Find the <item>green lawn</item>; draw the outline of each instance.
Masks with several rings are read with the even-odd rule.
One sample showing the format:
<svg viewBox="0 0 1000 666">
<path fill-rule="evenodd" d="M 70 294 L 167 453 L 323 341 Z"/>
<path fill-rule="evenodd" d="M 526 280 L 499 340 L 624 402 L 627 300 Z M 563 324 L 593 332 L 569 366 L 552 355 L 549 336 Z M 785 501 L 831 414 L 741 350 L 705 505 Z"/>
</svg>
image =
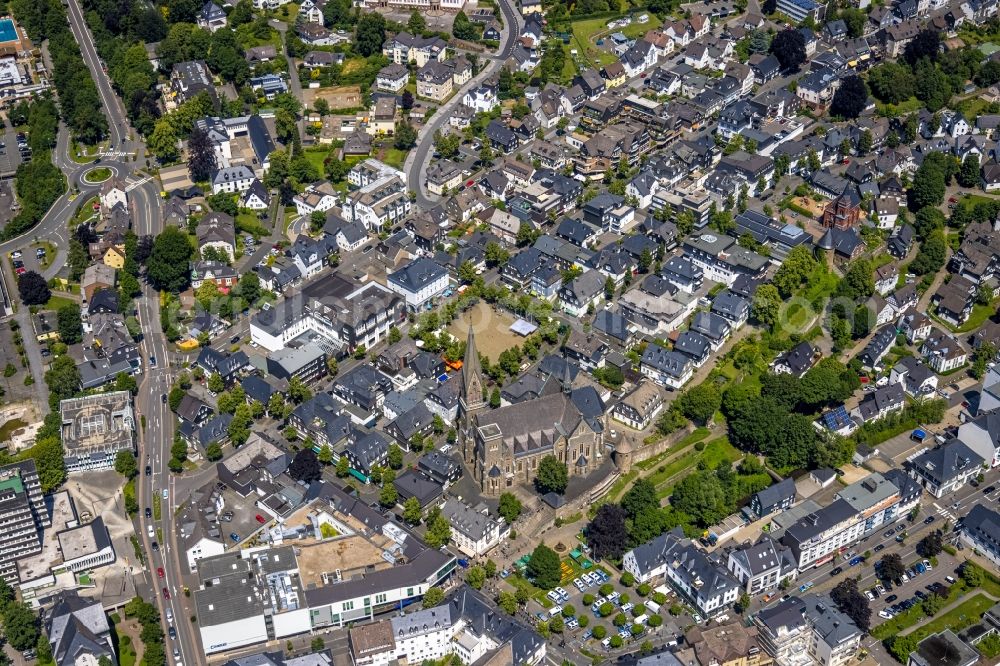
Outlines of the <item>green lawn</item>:
<svg viewBox="0 0 1000 666">
<path fill-rule="evenodd" d="M 240 232 L 248 233 L 254 236 L 258 239 L 269 234 L 268 230 L 263 227 L 255 212 L 243 210 L 238 213 L 236 219 L 237 227 Z"/>
<path fill-rule="evenodd" d="M 698 451 L 696 446 L 672 462 L 657 469 L 655 473 L 647 478 L 657 487 L 657 494 L 659 498 L 669 497 L 675 484 L 679 479 L 679 475 L 696 469 L 702 460 L 710 468 L 717 467 L 724 459 L 733 462 L 742 457 L 742 453 L 731 444 L 726 437 L 720 437 L 706 443 L 702 451 Z"/>
<path fill-rule="evenodd" d="M 897 635 L 921 621 L 925 616 L 921 608 L 917 605 L 903 612 L 873 628 L 870 633 L 873 637 L 881 640 L 893 636 Z M 960 579 L 955 584 L 948 588 L 949 594 L 945 601 L 945 605 L 952 603 L 961 597 L 966 592 L 967 587 L 964 581 Z"/>
<path fill-rule="evenodd" d="M 84 173 L 84 181 L 90 183 L 99 183 L 109 179 L 112 175 L 110 169 L 103 167 L 97 167 Z"/>
<path fill-rule="evenodd" d="M 918 111 L 923 107 L 923 103 L 914 97 L 897 105 L 876 103 L 877 113 L 885 117 L 901 117 Z"/>
<path fill-rule="evenodd" d="M 55 311 L 66 305 L 79 304 L 78 302 L 62 296 L 53 295 L 46 304 L 44 309 L 46 310 Z"/>
<path fill-rule="evenodd" d="M 383 162 L 391 166 L 402 169 L 408 151 L 396 149 L 395 147 L 389 147 L 385 149 L 382 158 Z"/>
<path fill-rule="evenodd" d="M 669 449 L 653 457 L 635 464 L 635 467 L 643 471 L 647 471 L 659 465 L 662 460 L 668 456 L 692 445 L 697 442 L 706 438 L 710 431 L 706 428 L 702 427 L 696 429 L 691 433 L 682 439 Z"/>
<path fill-rule="evenodd" d="M 95 161 L 100 150 L 100 146 L 90 146 L 82 144 L 74 144 L 71 151 L 71 158 L 75 163 L 82 164 L 87 164 Z"/>
<path fill-rule="evenodd" d="M 958 110 L 962 112 L 967 118 L 973 118 L 983 113 L 990 103 L 978 96 L 974 96 L 963 100 L 957 105 Z"/>
<path fill-rule="evenodd" d="M 324 161 L 330 153 L 330 148 L 327 146 L 304 149 L 304 154 L 306 158 L 318 171 L 322 175 L 325 171 Z"/>
<path fill-rule="evenodd" d="M 77 212 L 70 221 L 68 226 L 71 230 L 75 230 L 79 225 L 97 216 L 97 214 L 93 209 L 93 205 L 99 201 L 99 197 L 96 195 L 89 198 L 78 208 Z"/>
<path fill-rule="evenodd" d="M 911 633 L 920 640 L 927 636 L 937 633 L 949 628 L 956 632 L 956 633 L 978 621 L 988 609 L 995 605 L 994 601 L 982 593 L 977 593 L 946 613 L 935 617 L 932 621 Z"/>
<path fill-rule="evenodd" d="M 568 46 L 572 49 L 576 49 L 581 57 L 596 68 L 615 62 L 619 59 L 611 51 L 596 46 L 596 40 L 619 31 L 629 38 L 636 38 L 642 36 L 648 31 L 658 28 L 662 23 L 656 15 L 650 13 L 648 22 L 640 24 L 636 20 L 623 28 L 612 30 L 607 29 L 607 24 L 616 18 L 612 17 L 597 18 L 572 22 L 572 38 Z M 567 65 L 562 72 L 565 78 Z M 567 50 L 567 60 L 569 55 Z"/>
</svg>

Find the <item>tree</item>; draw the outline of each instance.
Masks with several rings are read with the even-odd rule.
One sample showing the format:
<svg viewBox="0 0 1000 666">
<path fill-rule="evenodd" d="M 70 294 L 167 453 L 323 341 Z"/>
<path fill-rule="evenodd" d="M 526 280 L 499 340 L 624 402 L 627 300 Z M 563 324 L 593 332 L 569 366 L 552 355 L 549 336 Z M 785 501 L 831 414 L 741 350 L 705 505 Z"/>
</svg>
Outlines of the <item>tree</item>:
<svg viewBox="0 0 1000 666">
<path fill-rule="evenodd" d="M 416 497 L 410 497 L 404 502 L 403 507 L 404 511 L 403 516 L 404 520 L 411 525 L 416 525 L 420 523 L 422 516 L 422 512 L 420 504 Z"/>
<path fill-rule="evenodd" d="M 403 463 L 403 456 L 402 451 L 399 446 L 394 443 L 389 446 L 387 457 L 387 461 L 390 468 L 394 470 L 402 469 Z"/>
<path fill-rule="evenodd" d="M 292 377 L 288 385 L 287 394 L 292 403 L 299 404 L 308 400 L 312 397 L 311 391 L 305 385 L 298 377 Z"/>
<path fill-rule="evenodd" d="M 896 581 L 900 580 L 905 571 L 905 567 L 899 554 L 890 554 L 882 557 L 877 566 L 879 576 L 884 580 Z"/>
<path fill-rule="evenodd" d="M 778 33 L 772 40 L 770 49 L 772 54 L 777 58 L 782 69 L 787 72 L 797 72 L 806 59 L 805 38 L 798 29 L 790 28 Z"/>
<path fill-rule="evenodd" d="M 73 397 L 80 388 L 81 382 L 80 373 L 73 358 L 68 355 L 63 355 L 56 358 L 45 373 L 44 378 L 50 393 L 49 399 L 50 405 L 54 408 L 58 407 L 59 401 Z"/>
<path fill-rule="evenodd" d="M 967 561 L 962 565 L 961 572 L 962 578 L 969 588 L 976 588 L 982 586 L 984 570 L 972 562 Z"/>
<path fill-rule="evenodd" d="M 867 104 L 868 90 L 862 78 L 856 75 L 851 75 L 842 80 L 834 95 L 830 110 L 832 115 L 853 119 L 859 116 Z"/>
<path fill-rule="evenodd" d="M 751 310 L 751 317 L 760 324 L 773 331 L 778 321 L 783 300 L 777 288 L 771 284 L 764 284 L 757 289 L 754 295 Z"/>
<path fill-rule="evenodd" d="M 126 451 L 120 451 L 116 454 L 115 463 L 115 471 L 128 479 L 135 477 L 138 471 L 136 459 L 132 451 L 124 450 Z"/>
<path fill-rule="evenodd" d="M 517 612 L 518 602 L 514 594 L 510 592 L 503 591 L 498 594 L 496 601 L 499 607 L 506 613 L 512 616 Z"/>
<path fill-rule="evenodd" d="M 174 128 L 173 123 L 166 119 L 161 119 L 155 123 L 153 131 L 149 136 L 147 140 L 147 146 L 161 163 L 167 163 L 176 161 L 179 157 L 178 145 L 178 136 Z"/>
<path fill-rule="evenodd" d="M 350 465 L 346 455 L 341 455 L 336 464 L 335 471 L 337 478 L 346 478 L 350 473 Z M 317 459 L 321 458 L 317 455 Z"/>
<path fill-rule="evenodd" d="M 907 100 L 914 95 L 915 83 L 912 71 L 909 67 L 897 62 L 885 62 L 869 70 L 867 82 L 874 96 L 884 103 L 891 104 L 898 104 Z"/>
<path fill-rule="evenodd" d="M 635 520 L 639 515 L 648 511 L 658 511 L 660 506 L 656 491 L 655 485 L 647 479 L 638 479 L 622 498 L 621 506 L 630 519 Z"/>
<path fill-rule="evenodd" d="M 439 605 L 444 599 L 444 592 L 438 587 L 430 587 L 424 595 L 422 601 L 423 608 L 430 608 Z"/>
<path fill-rule="evenodd" d="M 599 508 L 594 518 L 585 529 L 587 541 L 593 552 L 593 556 L 598 559 L 620 559 L 627 547 L 628 541 L 628 535 L 626 529 L 626 511 L 619 505 L 612 503 L 605 503 Z"/>
<path fill-rule="evenodd" d="M 699 526 L 707 527 L 719 521 L 725 514 L 725 507 L 726 501 L 724 489 L 716 474 L 696 472 L 682 479 L 675 487 L 670 499 L 670 503 L 673 508 L 692 517 Z"/>
<path fill-rule="evenodd" d="M 355 49 L 360 55 L 367 57 L 381 53 L 382 46 L 385 41 L 385 32 L 386 22 L 384 16 L 375 12 L 363 14 L 357 23 Z"/>
<path fill-rule="evenodd" d="M 846 275 L 837 286 L 837 294 L 855 300 L 871 297 L 875 290 L 873 273 L 874 267 L 869 259 L 858 259 L 851 264 Z"/>
<path fill-rule="evenodd" d="M 398 122 L 395 127 L 394 140 L 394 147 L 400 150 L 408 150 L 416 145 L 417 133 L 413 126 L 406 122 Z"/>
<path fill-rule="evenodd" d="M 224 381 L 218 372 L 213 372 L 209 377 L 207 381 L 207 387 L 211 393 L 219 393 L 223 391 L 225 387 Z"/>
<path fill-rule="evenodd" d="M 426 21 L 423 16 L 418 10 L 412 11 L 407 24 L 408 29 L 413 33 L 418 34 L 418 35 L 426 29 Z"/>
<path fill-rule="evenodd" d="M 927 535 L 918 542 L 916 549 L 921 556 L 929 558 L 938 555 L 943 549 L 943 541 L 941 531 L 935 530 Z"/>
<path fill-rule="evenodd" d="M 937 206 L 941 204 L 944 198 L 946 183 L 945 174 L 937 164 L 926 159 L 914 176 L 913 182 L 909 192 L 911 210 L 917 211 L 926 206 Z"/>
<path fill-rule="evenodd" d="M 945 263 L 946 255 L 946 242 L 942 231 L 935 231 L 921 245 L 917 256 L 909 266 L 910 271 L 918 275 L 935 274 Z"/>
<path fill-rule="evenodd" d="M 452 31 L 455 38 L 461 40 L 474 41 L 480 39 L 480 30 L 478 26 L 471 21 L 463 11 L 459 11 L 455 18 Z"/>
<path fill-rule="evenodd" d="M 912 66 L 916 65 L 919 61 L 925 58 L 932 62 L 939 57 L 941 49 L 941 44 L 940 33 L 932 28 L 926 28 L 918 33 L 911 42 L 906 45 L 903 54 L 903 59 Z"/>
<path fill-rule="evenodd" d="M 974 187 L 978 185 L 980 180 L 980 165 L 978 155 L 974 154 L 969 154 L 963 161 L 957 177 L 958 183 L 964 187 Z"/>
<path fill-rule="evenodd" d="M 311 448 L 303 448 L 297 452 L 293 460 L 288 469 L 289 474 L 294 480 L 310 483 L 314 481 L 318 481 L 322 476 L 322 470 L 321 465 L 315 453 Z"/>
<path fill-rule="evenodd" d="M 685 416 L 693 421 L 706 424 L 710 421 L 721 405 L 722 397 L 714 382 L 706 381 L 689 389 L 679 397 L 680 409 Z"/>
<path fill-rule="evenodd" d="M 831 592 L 831 598 L 841 611 L 850 617 L 862 632 L 867 632 L 870 626 L 871 611 L 868 600 L 857 588 L 857 583 L 854 579 L 848 578 L 837 585 Z"/>
<path fill-rule="evenodd" d="M 484 251 L 486 263 L 488 267 L 501 267 L 509 261 L 510 257 L 509 252 L 496 242 L 491 241 L 487 243 Z"/>
<path fill-rule="evenodd" d="M 478 590 L 482 589 L 486 579 L 485 570 L 479 566 L 472 566 L 466 573 L 465 579 L 466 583 L 475 589 Z"/>
<path fill-rule="evenodd" d="M 18 278 L 18 289 L 21 300 L 25 305 L 43 305 L 48 302 L 51 297 L 51 292 L 44 278 L 38 273 L 34 271 L 27 271 Z"/>
<path fill-rule="evenodd" d="M 155 288 L 162 290 L 177 292 L 183 289 L 188 283 L 190 276 L 189 260 L 194 252 L 186 235 L 178 227 L 168 226 L 155 238 L 152 251 L 147 263 L 147 276 Z"/>
<path fill-rule="evenodd" d="M 3 610 L 3 622 L 4 634 L 7 641 L 15 650 L 22 651 L 26 650 L 37 645 L 39 637 L 39 619 L 27 604 L 20 602 L 14 602 L 5 606 Z"/>
<path fill-rule="evenodd" d="M 500 495 L 498 512 L 505 520 L 508 525 L 512 524 L 516 521 L 522 510 L 522 505 L 519 499 L 513 493 L 505 492 Z"/>
<path fill-rule="evenodd" d="M 535 486 L 538 492 L 544 494 L 551 492 L 559 494 L 564 493 L 568 484 L 568 471 L 565 463 L 561 463 L 552 455 L 547 455 L 542 458 L 539 464 L 535 480 Z"/>
<path fill-rule="evenodd" d="M 213 143 L 205 130 L 196 126 L 188 137 L 188 166 L 191 179 L 195 182 L 201 182 L 209 180 L 212 173 L 217 167 L 215 149 Z"/>
<path fill-rule="evenodd" d="M 436 152 L 444 159 L 451 159 L 457 155 L 461 144 L 461 135 L 454 133 L 444 133 L 439 130 L 434 134 L 434 147 Z"/>
<path fill-rule="evenodd" d="M 536 586 L 546 590 L 550 590 L 558 586 L 561 580 L 561 568 L 558 555 L 550 548 L 540 543 L 534 549 L 527 564 L 526 573 Z"/>
<path fill-rule="evenodd" d="M 81 342 L 83 334 L 81 310 L 79 304 L 73 303 L 69 303 L 59 308 L 57 314 L 57 318 L 60 341 L 67 345 L 77 344 Z"/>
<path fill-rule="evenodd" d="M 398 494 L 393 483 L 383 483 L 379 498 L 380 505 L 385 508 L 391 508 L 395 506 L 398 500 Z"/>
<path fill-rule="evenodd" d="M 206 447 L 206 458 L 210 461 L 216 461 L 222 459 L 223 453 L 221 446 L 218 442 L 213 442 Z"/>
<path fill-rule="evenodd" d="M 933 206 L 928 206 L 919 210 L 914 217 L 914 230 L 918 238 L 922 240 L 926 239 L 935 231 L 943 230 L 947 221 L 943 213 L 937 208 Z"/>
<path fill-rule="evenodd" d="M 433 548 L 440 548 L 447 544 L 451 537 L 451 529 L 448 520 L 438 510 L 433 517 L 427 520 L 428 527 L 425 536 L 425 542 Z"/>
</svg>

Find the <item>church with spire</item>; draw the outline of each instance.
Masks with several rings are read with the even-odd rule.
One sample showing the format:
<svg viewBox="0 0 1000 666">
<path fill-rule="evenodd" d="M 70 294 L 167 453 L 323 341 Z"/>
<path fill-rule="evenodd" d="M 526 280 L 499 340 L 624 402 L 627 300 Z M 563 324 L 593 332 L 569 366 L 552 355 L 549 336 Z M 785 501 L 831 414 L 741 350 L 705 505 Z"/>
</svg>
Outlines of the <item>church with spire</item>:
<svg viewBox="0 0 1000 666">
<path fill-rule="evenodd" d="M 590 395 L 578 395 L 578 391 L 594 392 L 592 388 L 573 390 L 568 363 L 562 378 L 550 377 L 550 381 L 559 383 L 558 389 L 549 390 L 536 399 L 492 409 L 488 407 L 484 394 L 485 385 L 473 331 L 470 325 L 462 370 L 459 409 L 460 444 L 465 462 L 484 494 L 495 496 L 516 485 L 533 483 L 541 459 L 549 455 L 566 464 L 569 476 L 585 476 L 599 467 L 603 460 L 603 415 L 586 414 L 577 404 L 583 399 L 593 400 Z"/>
</svg>

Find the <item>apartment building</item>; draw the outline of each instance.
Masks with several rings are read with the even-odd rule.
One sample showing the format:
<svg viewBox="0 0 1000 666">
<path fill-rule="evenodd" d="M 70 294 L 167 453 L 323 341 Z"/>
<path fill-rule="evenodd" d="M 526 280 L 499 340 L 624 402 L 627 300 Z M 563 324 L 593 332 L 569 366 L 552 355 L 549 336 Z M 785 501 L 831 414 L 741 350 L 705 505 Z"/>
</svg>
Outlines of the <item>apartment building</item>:
<svg viewBox="0 0 1000 666">
<path fill-rule="evenodd" d="M 850 618 L 838 610 L 830 598 L 825 595 L 807 595 L 803 597 L 792 597 L 771 608 L 760 611 L 753 619 L 759 631 L 758 639 L 762 648 L 782 666 L 840 666 L 855 656 L 863 634 Z"/>
<path fill-rule="evenodd" d="M 485 597 L 467 586 L 462 586 L 441 605 L 401 615 L 377 623 L 353 627 L 348 635 L 353 663 L 357 666 L 380 666 L 397 663 L 428 663 L 455 654 L 464 663 L 535 665 L 541 662 L 546 654 L 546 641 L 532 629 L 511 618 L 501 615 Z"/>
<path fill-rule="evenodd" d="M 978 475 L 982 470 L 985 459 L 959 439 L 951 439 L 940 446 L 923 452 L 906 461 L 906 467 L 911 475 L 925 490 L 936 498 L 955 491 L 964 486 L 969 479 Z"/>
<path fill-rule="evenodd" d="M 961 529 L 961 539 L 972 548 L 991 561 L 995 566 L 1000 567 L 1000 513 L 977 503 L 964 518 Z"/>
<path fill-rule="evenodd" d="M 51 526 L 51 517 L 43 497 L 36 466 L 32 458 L 23 461 L 0 467 L 0 523 L 4 526 L 0 533 L 0 575 L 9 585 L 16 585 L 18 581 L 16 562 L 20 558 L 40 553 L 42 546 L 42 528 Z"/>
<path fill-rule="evenodd" d="M 348 195 L 341 211 L 345 220 L 349 222 L 361 222 L 367 231 L 378 231 L 385 225 L 390 225 L 406 216 L 410 212 L 411 204 L 403 179 L 394 175 L 381 178 L 364 186 Z"/>
<path fill-rule="evenodd" d="M 738 599 L 743 587 L 725 568 L 709 559 L 708 555 L 697 548 L 677 530 L 664 534 L 627 552 L 623 559 L 623 568 L 634 576 L 637 582 L 642 583 L 664 578 L 707 616 L 720 612 Z"/>
</svg>

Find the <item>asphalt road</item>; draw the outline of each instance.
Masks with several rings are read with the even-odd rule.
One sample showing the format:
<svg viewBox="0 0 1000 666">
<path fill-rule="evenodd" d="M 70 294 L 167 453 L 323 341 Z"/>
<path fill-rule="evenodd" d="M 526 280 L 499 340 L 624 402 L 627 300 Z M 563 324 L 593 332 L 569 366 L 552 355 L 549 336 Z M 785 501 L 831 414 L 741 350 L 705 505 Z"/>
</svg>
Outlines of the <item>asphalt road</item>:
<svg viewBox="0 0 1000 666">
<path fill-rule="evenodd" d="M 449 119 L 451 110 L 460 104 L 465 92 L 479 85 L 486 79 L 496 74 L 510 56 L 523 26 L 523 19 L 512 0 L 500 0 L 499 7 L 504 18 L 504 27 L 501 41 L 503 45 L 498 54 L 488 61 L 481 71 L 463 87 L 456 91 L 452 98 L 438 109 L 427 123 L 419 131 L 416 147 L 408 153 L 403 169 L 407 176 L 407 186 L 409 190 L 416 193 L 416 202 L 420 208 L 429 209 L 435 205 L 436 197 L 427 191 L 425 177 L 428 161 L 433 151 L 434 135 Z"/>
<path fill-rule="evenodd" d="M 150 567 L 144 574 L 147 584 L 154 590 L 170 589 L 170 601 L 161 593 L 146 601 L 158 604 L 165 634 L 167 632 L 166 609 L 171 608 L 178 637 L 176 641 L 167 640 L 169 652 L 177 645 L 181 653 L 178 662 L 204 663 L 197 637 L 188 618 L 190 613 L 185 602 L 180 559 L 176 549 L 176 532 L 174 522 L 174 497 L 169 493 L 170 479 L 166 465 L 173 436 L 174 418 L 160 396 L 168 391 L 173 379 L 168 346 L 159 326 L 159 298 L 156 291 L 147 285 L 135 303 L 144 336 L 139 347 L 146 363 L 135 404 L 141 422 L 145 419 L 145 428 L 140 428 L 140 459 L 142 468 L 149 464 L 152 473 L 141 477 L 137 492 L 140 508 L 151 507 L 153 493 L 161 493 L 161 520 L 157 522 L 140 515 L 136 532 L 149 556 Z M 77 0 L 69 0 L 69 19 L 83 56 L 97 87 L 109 122 L 110 146 L 115 153 L 130 155 L 132 160 L 104 160 L 101 165 L 136 184 L 128 190 L 134 229 L 138 235 L 157 235 L 163 228 L 158 185 L 155 180 L 146 178 L 137 170 L 145 153 L 144 143 L 129 138 L 137 135 L 129 126 L 124 109 L 104 71 Z M 66 229 L 66 222 L 75 210 L 64 196 L 33 233 Z M 70 181 L 84 190 L 86 186 L 79 177 L 92 166 L 76 165 L 68 156 L 68 135 L 64 130 L 61 134 L 62 149 L 58 150 L 57 165 L 65 171 Z M 163 538 L 159 551 L 152 551 L 151 541 Z M 165 576 L 161 581 L 156 572 L 162 566 Z M 152 540 L 147 529 L 151 524 L 156 535 Z M 162 494 L 164 488 L 169 492 L 165 499 Z M 66 241 L 59 244 L 65 250 Z M 151 366 L 155 356 L 156 367 Z"/>
</svg>

